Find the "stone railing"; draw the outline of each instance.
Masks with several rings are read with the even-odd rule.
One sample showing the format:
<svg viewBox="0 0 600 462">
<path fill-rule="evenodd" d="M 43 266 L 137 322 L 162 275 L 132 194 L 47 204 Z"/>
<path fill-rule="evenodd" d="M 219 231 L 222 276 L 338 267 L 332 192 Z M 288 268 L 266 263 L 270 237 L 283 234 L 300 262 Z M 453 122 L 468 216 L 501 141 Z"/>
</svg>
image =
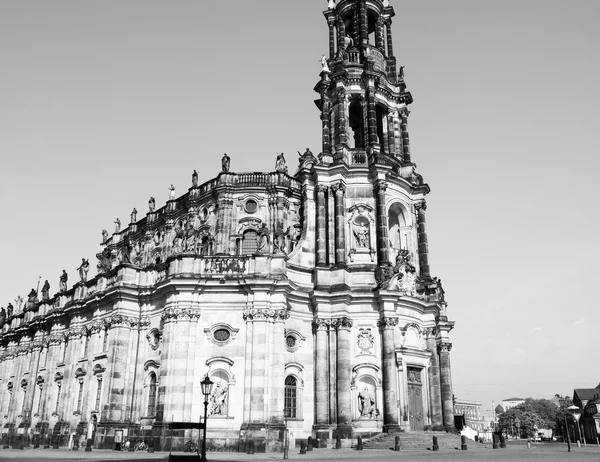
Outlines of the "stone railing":
<svg viewBox="0 0 600 462">
<path fill-rule="evenodd" d="M 350 149 L 351 160 L 351 164 L 354 165 L 367 165 L 367 155 L 365 150 L 363 149 L 352 149 L 351 151 Z"/>
</svg>

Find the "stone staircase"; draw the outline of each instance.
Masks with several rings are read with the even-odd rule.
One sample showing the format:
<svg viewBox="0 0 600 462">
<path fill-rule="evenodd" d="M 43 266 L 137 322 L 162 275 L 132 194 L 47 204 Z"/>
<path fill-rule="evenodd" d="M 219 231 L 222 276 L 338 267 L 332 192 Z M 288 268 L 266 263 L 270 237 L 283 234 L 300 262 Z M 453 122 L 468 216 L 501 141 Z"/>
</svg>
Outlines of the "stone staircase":
<svg viewBox="0 0 600 462">
<path fill-rule="evenodd" d="M 409 432 L 390 434 L 382 433 L 363 441 L 364 449 L 382 449 L 389 450 L 394 448 L 396 435 L 400 437 L 400 444 L 401 450 L 421 450 L 432 449 L 434 436 L 438 437 L 439 450 L 461 448 L 461 439 L 460 435 L 443 432 L 427 431 L 414 431 Z"/>
</svg>

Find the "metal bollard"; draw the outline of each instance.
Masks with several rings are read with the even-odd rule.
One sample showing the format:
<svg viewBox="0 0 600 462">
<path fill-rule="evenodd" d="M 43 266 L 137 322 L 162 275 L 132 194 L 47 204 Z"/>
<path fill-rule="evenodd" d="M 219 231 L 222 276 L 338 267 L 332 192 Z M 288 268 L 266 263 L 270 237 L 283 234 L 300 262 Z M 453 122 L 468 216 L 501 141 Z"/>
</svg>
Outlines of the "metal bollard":
<svg viewBox="0 0 600 462">
<path fill-rule="evenodd" d="M 395 436 L 395 440 L 394 451 L 398 452 L 402 449 L 401 448 L 400 436 L 396 435 L 398 436 Z"/>
<path fill-rule="evenodd" d="M 301 440 L 300 443 L 300 454 L 306 454 L 306 442 L 303 440 Z"/>
<path fill-rule="evenodd" d="M 306 450 L 308 451 L 312 451 L 313 449 L 313 441 L 312 436 L 308 436 L 307 441 L 307 446 Z"/>
<path fill-rule="evenodd" d="M 435 451 L 439 451 L 439 445 L 437 436 L 433 436 L 433 445 L 432 450 Z"/>
<path fill-rule="evenodd" d="M 498 439 L 498 435 L 494 434 L 492 435 L 493 441 L 493 449 L 497 449 L 499 448 Z"/>
<path fill-rule="evenodd" d="M 247 450 L 247 454 L 255 454 L 254 441 L 255 440 L 251 439 L 248 442 Z"/>
<path fill-rule="evenodd" d="M 464 435 L 462 435 L 461 438 L 461 450 L 467 450 L 467 437 Z"/>
<path fill-rule="evenodd" d="M 501 435 L 500 438 L 500 448 L 506 448 L 506 439 L 504 435 Z"/>
<path fill-rule="evenodd" d="M 338 435 L 336 438 L 336 446 L 335 448 L 337 449 L 341 449 L 342 448 L 341 437 Z"/>
<path fill-rule="evenodd" d="M 363 450 L 363 443 L 362 438 L 363 437 L 359 436 L 357 438 L 357 444 L 356 449 L 359 450 Z"/>
</svg>

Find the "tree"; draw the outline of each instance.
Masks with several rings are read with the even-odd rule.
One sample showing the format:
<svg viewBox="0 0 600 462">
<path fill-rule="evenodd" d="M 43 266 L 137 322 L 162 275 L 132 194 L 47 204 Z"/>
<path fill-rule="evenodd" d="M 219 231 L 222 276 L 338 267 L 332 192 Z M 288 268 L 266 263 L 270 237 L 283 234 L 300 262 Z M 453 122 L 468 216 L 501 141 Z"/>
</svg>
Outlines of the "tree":
<svg viewBox="0 0 600 462">
<path fill-rule="evenodd" d="M 525 405 L 529 406 L 533 410 L 539 415 L 543 422 L 542 426 L 538 428 L 554 429 L 556 426 L 557 416 L 559 408 L 556 404 L 551 401 L 547 399 L 541 399 L 527 398 L 525 401 Z"/>
<path fill-rule="evenodd" d="M 519 422 L 519 436 L 533 437 L 538 428 L 544 428 L 544 419 L 542 419 L 530 405 L 525 403 L 509 409 L 499 416 L 499 428 L 511 434 L 516 434 L 517 430 L 517 426 L 516 423 Z"/>
</svg>

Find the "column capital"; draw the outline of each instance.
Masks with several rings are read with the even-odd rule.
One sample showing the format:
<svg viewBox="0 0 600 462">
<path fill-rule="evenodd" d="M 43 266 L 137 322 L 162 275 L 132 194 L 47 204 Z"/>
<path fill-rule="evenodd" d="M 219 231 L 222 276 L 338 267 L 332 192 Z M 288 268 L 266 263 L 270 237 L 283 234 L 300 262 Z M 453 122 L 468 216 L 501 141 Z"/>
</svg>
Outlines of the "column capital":
<svg viewBox="0 0 600 462">
<path fill-rule="evenodd" d="M 391 329 L 398 325 L 399 321 L 399 318 L 393 317 L 384 317 L 380 319 L 379 319 L 377 323 L 378 326 L 380 330 Z"/>
<path fill-rule="evenodd" d="M 427 338 L 435 338 L 439 330 L 437 327 L 430 327 L 432 328 L 428 328 L 424 329 L 423 333 L 426 339 Z"/>
<path fill-rule="evenodd" d="M 245 309 L 243 312 L 243 317 L 245 321 L 269 321 L 271 322 L 284 321 L 289 318 L 289 311 L 285 309 L 277 310 L 271 309 L 255 308 L 250 309 Z"/>
<path fill-rule="evenodd" d="M 165 323 L 172 322 L 180 320 L 185 321 L 191 321 L 196 320 L 200 318 L 200 312 L 195 310 L 189 309 L 172 308 L 168 308 L 163 311 L 161 316 L 161 320 Z M 137 325 L 137 320 L 131 320 L 129 325 Z"/>
<path fill-rule="evenodd" d="M 346 317 L 341 317 L 343 318 L 339 318 L 332 320 L 332 326 L 334 326 L 338 331 L 341 330 L 345 330 L 349 331 L 352 327 L 353 326 L 353 322 L 350 318 Z"/>
<path fill-rule="evenodd" d="M 320 184 L 315 186 L 315 192 L 319 195 L 324 195 L 327 189 L 327 186 Z"/>
<path fill-rule="evenodd" d="M 425 212 L 427 208 L 427 205 L 425 200 L 423 200 L 414 204 L 415 210 L 418 213 L 422 211 L 423 212 Z"/>
<path fill-rule="evenodd" d="M 443 341 L 437 344 L 438 353 L 440 353 L 444 352 L 449 353 L 451 351 L 452 347 L 452 343 Z"/>
<path fill-rule="evenodd" d="M 332 320 L 330 319 L 326 319 L 318 318 L 313 320 L 312 325 L 315 332 L 320 331 L 327 331 L 332 324 Z"/>
<path fill-rule="evenodd" d="M 337 195 L 337 194 L 341 195 L 345 194 L 346 190 L 346 188 L 345 184 L 341 181 L 337 183 L 336 183 L 331 186 L 332 191 Z"/>
<path fill-rule="evenodd" d="M 374 186 L 375 193 L 385 193 L 386 189 L 387 191 L 388 183 L 384 180 L 377 180 Z"/>
<path fill-rule="evenodd" d="M 401 117 L 406 120 L 410 114 L 410 110 L 406 107 L 402 109 L 400 113 Z"/>
</svg>

